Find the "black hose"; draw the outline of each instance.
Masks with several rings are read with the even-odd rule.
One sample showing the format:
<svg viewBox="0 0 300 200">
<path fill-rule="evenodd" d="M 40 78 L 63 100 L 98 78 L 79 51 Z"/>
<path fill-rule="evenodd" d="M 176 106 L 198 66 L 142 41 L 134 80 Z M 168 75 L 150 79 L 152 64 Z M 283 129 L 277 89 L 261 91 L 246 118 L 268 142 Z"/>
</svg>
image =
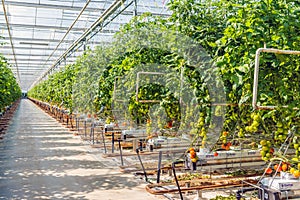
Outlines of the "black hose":
<svg viewBox="0 0 300 200">
<path fill-rule="evenodd" d="M 176 174 L 175 165 L 179 163 L 179 161 L 176 161 L 172 163 L 172 167 L 173 173 L 175 179 L 176 185 L 177 185 L 181 200 L 183 200 L 183 198 L 180 186 L 178 182 L 178 180 Z"/>
</svg>

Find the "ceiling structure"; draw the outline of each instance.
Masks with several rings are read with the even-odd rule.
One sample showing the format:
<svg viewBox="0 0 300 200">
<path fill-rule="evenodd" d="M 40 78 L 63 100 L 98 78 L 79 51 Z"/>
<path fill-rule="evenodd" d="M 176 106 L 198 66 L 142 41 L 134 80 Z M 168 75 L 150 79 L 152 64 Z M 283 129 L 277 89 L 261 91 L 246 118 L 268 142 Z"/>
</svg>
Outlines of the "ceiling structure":
<svg viewBox="0 0 300 200">
<path fill-rule="evenodd" d="M 0 10 L 0 43 L 4 43 L 0 47 L 0 54 L 7 58 L 8 62 L 20 85 L 22 91 L 27 91 L 35 84 L 61 65 L 62 66 L 74 62 L 77 57 L 81 55 L 87 46 L 92 49 L 98 45 L 104 45 L 112 41 L 113 34 L 118 31 L 121 25 L 130 21 L 134 15 L 139 15 L 145 12 L 150 12 L 156 15 L 169 16 L 170 12 L 167 7 L 168 0 L 1 0 L 2 4 Z"/>
</svg>

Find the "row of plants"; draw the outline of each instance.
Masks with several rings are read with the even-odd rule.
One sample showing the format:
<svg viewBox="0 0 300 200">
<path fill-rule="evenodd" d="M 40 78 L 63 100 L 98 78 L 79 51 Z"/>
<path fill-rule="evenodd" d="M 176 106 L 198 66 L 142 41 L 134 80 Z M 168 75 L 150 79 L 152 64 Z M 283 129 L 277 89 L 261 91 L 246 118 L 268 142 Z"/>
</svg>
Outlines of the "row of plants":
<svg viewBox="0 0 300 200">
<path fill-rule="evenodd" d="M 299 137 L 300 115 L 299 102 L 300 56 L 263 53 L 260 58 L 258 105 L 273 105 L 277 108 L 270 110 L 255 110 L 251 107 L 255 54 L 257 49 L 262 47 L 291 50 L 300 50 L 300 22 L 300 6 L 298 1 L 250 0 L 225 0 L 200 2 L 195 0 L 172 0 L 168 5 L 173 14 L 168 18 L 154 17 L 148 14 L 135 18 L 120 29 L 111 45 L 90 50 L 80 57 L 75 64 L 51 76 L 45 81 L 36 86 L 29 92 L 30 96 L 59 105 L 80 113 L 95 113 L 99 116 L 132 121 L 137 124 L 149 123 L 157 128 L 163 119 L 165 127 L 184 132 L 185 131 L 196 137 L 192 142 L 202 141 L 202 145 L 221 143 L 226 147 L 233 139 L 241 141 L 250 140 L 259 144 L 262 137 L 268 141 L 262 151 L 262 158 L 267 161 L 274 157 L 271 149 L 279 148 L 293 126 L 295 137 Z M 156 72 L 142 78 L 138 79 L 138 72 Z M 294 161 L 299 159 L 299 149 L 295 148 Z M 66 76 L 69 81 L 65 83 L 64 73 L 70 73 Z M 141 86 L 136 94 L 137 81 Z"/>
<path fill-rule="evenodd" d="M 7 107 L 11 106 L 13 102 L 14 102 L 21 97 L 21 90 L 12 72 L 6 59 L 1 54 L 0 57 L 0 113 L 4 112 L 7 108 Z"/>
<path fill-rule="evenodd" d="M 73 104 L 72 97 L 72 90 L 74 79 L 74 75 L 76 67 L 75 65 L 70 65 L 66 66 L 60 71 L 56 73 L 51 74 L 48 78 L 48 79 L 35 86 L 33 89 L 28 92 L 28 96 L 42 101 L 44 102 L 48 102 L 49 104 L 54 105 L 58 107 L 62 107 L 67 110 L 69 109 L 71 113 L 72 111 Z"/>
<path fill-rule="evenodd" d="M 299 152 L 297 145 L 299 134 L 299 115 L 299 76 L 299 55 L 262 54 L 260 60 L 259 88 L 258 101 L 260 105 L 273 105 L 278 107 L 271 110 L 253 110 L 251 105 L 255 54 L 256 50 L 263 47 L 291 50 L 299 50 L 299 15 L 299 3 L 295 1 L 274 1 L 270 0 L 264 1 L 217 1 L 210 4 L 187 0 L 185 1 L 173 1 L 172 7 L 177 11 L 173 16 L 174 22 L 179 22 L 177 28 L 199 41 L 203 47 L 209 51 L 217 64 L 225 86 L 227 102 L 233 105 L 226 108 L 225 120 L 223 130 L 220 134 L 221 143 L 230 143 L 227 138 L 241 138 L 250 137 L 254 140 L 255 135 L 265 139 L 260 141 L 264 148 L 261 153 L 263 159 L 267 161 L 277 156 L 271 152 L 280 147 L 288 135 L 288 131 L 295 127 L 294 131 L 295 136 L 292 141 L 295 149 L 295 154 L 289 161 L 295 161 L 292 167 L 297 167 Z"/>
</svg>

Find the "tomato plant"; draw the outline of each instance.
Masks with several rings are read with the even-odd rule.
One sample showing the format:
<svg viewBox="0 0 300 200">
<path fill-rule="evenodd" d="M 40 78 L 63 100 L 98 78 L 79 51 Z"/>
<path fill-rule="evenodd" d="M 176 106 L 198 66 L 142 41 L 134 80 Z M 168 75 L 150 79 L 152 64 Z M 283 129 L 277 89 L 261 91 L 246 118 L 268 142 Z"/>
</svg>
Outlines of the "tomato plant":
<svg viewBox="0 0 300 200">
<path fill-rule="evenodd" d="M 262 54 L 260 58 L 259 88 L 258 101 L 260 105 L 275 105 L 277 109 L 269 110 L 255 110 L 251 107 L 255 53 L 258 48 L 266 47 L 279 49 L 300 50 L 299 2 L 295 0 L 285 1 L 257 0 L 243 1 L 224 0 L 216 1 L 210 0 L 203 2 L 192 0 L 171 0 L 168 5 L 173 14 L 169 18 L 164 19 L 147 14 L 135 18 L 129 23 L 123 26 L 115 36 L 115 41 L 109 46 L 86 51 L 70 69 L 70 76 L 62 71 L 59 75 L 50 76 L 48 80 L 37 86 L 35 95 L 43 100 L 57 104 L 63 103 L 66 107 L 73 107 L 79 112 L 102 112 L 103 117 L 110 116 L 113 120 L 114 86 L 117 79 L 124 79 L 122 83 L 127 90 L 120 91 L 129 103 L 127 108 L 131 119 L 141 123 L 147 121 L 152 103 L 145 104 L 136 101 L 134 90 L 138 71 L 146 70 L 140 66 L 148 64 L 155 64 L 156 68 L 167 69 L 166 80 L 163 85 L 149 84 L 140 85 L 139 99 L 156 100 L 161 101 L 161 106 L 165 109 L 169 119 L 180 121 L 180 128 L 191 130 L 190 134 L 205 140 L 208 136 L 212 137 L 213 133 L 207 130 L 219 124 L 211 124 L 212 117 L 225 118 L 219 140 L 225 149 L 229 149 L 230 140 L 234 138 L 241 142 L 250 141 L 253 147 L 257 147 L 262 139 L 267 139 L 268 143 L 263 142 L 261 154 L 263 159 L 267 161 L 277 155 L 270 150 L 278 147 L 283 143 L 292 127 L 299 127 L 299 97 L 300 63 L 299 56 L 294 56 L 274 54 Z M 178 48 L 174 44 L 178 42 L 175 37 L 167 32 L 160 38 L 167 37 L 169 41 L 158 40 L 155 31 L 149 33 L 145 30 L 171 30 L 187 36 L 203 47 L 218 68 L 207 69 L 200 73 L 197 69 L 198 65 L 190 62 L 187 57 L 178 53 Z M 193 102 L 184 107 L 178 106 L 179 90 L 170 92 L 169 88 L 175 81 L 179 74 L 183 76 L 186 83 L 182 90 L 190 91 L 194 96 Z M 216 77 L 212 76 L 214 69 L 224 84 L 224 90 L 226 94 L 226 102 L 218 102 L 222 105 L 212 105 L 212 94 L 217 91 L 209 91 L 208 83 L 217 83 Z M 300 158 L 298 143 L 300 137 L 298 131 L 293 139 L 295 153 L 294 160 Z M 141 39 L 145 39 L 145 34 L 152 46 L 141 45 Z M 221 109 L 227 109 L 224 117 L 221 113 Z M 163 45 L 169 46 L 171 50 L 163 49 Z"/>
<path fill-rule="evenodd" d="M 0 112 L 1 114 L 4 110 L 5 112 L 5 107 L 9 106 L 15 101 L 19 98 L 21 97 L 21 90 L 10 68 L 9 69 L 9 65 L 6 60 L 1 54 L 0 56 Z"/>
<path fill-rule="evenodd" d="M 72 92 L 73 88 L 74 76 L 75 66 L 73 65 L 68 65 L 61 70 L 49 76 L 47 80 L 44 81 L 37 85 L 28 92 L 28 96 L 51 104 L 65 109 L 70 111 L 71 114 L 73 110 Z"/>
</svg>

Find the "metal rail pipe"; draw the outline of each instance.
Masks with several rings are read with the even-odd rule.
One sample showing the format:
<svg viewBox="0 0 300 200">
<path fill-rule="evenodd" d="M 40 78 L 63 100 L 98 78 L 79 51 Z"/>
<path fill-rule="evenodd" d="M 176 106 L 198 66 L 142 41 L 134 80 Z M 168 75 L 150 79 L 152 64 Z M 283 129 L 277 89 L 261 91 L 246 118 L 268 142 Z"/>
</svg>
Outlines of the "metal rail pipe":
<svg viewBox="0 0 300 200">
<path fill-rule="evenodd" d="M 258 106 L 257 103 L 258 83 L 259 67 L 259 57 L 261 52 L 271 53 L 278 54 L 285 54 L 300 55 L 300 51 L 286 50 L 282 50 L 270 48 L 261 48 L 257 49 L 255 57 L 255 64 L 254 75 L 253 92 L 253 96 L 252 103 L 253 109 L 273 109 L 277 107 L 275 106 Z"/>
</svg>

